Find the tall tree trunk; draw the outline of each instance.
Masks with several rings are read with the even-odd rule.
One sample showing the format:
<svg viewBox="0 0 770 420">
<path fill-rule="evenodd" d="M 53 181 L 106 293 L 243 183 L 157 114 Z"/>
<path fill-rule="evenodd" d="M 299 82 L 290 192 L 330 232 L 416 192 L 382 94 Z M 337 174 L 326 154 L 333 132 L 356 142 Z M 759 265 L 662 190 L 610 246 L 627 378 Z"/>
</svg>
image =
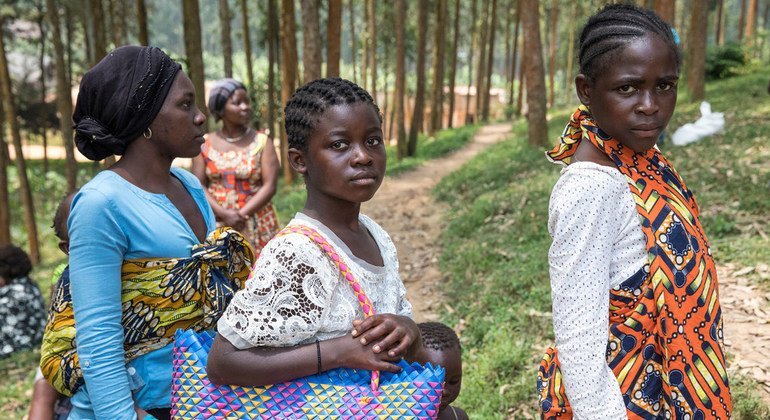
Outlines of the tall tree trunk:
<svg viewBox="0 0 770 420">
<path fill-rule="evenodd" d="M 517 117 L 522 115 L 523 110 L 523 100 L 524 92 L 526 88 L 526 73 L 525 71 L 527 59 L 526 60 L 526 55 L 523 54 L 521 60 L 519 76 L 519 87 L 517 95 L 517 99 L 516 108 L 515 114 Z M 523 38 L 522 41 L 522 51 L 525 51 L 526 42 Z M 522 30 L 523 33 L 523 27 Z"/>
<path fill-rule="evenodd" d="M 448 123 L 448 127 L 450 128 L 454 127 L 455 97 L 456 73 L 457 67 L 457 56 L 459 37 L 460 7 L 460 0 L 455 0 L 453 34 L 452 49 L 450 54 L 449 79 L 449 87 L 448 92 L 449 96 Z"/>
<path fill-rule="evenodd" d="M 46 105 L 46 95 L 47 91 L 46 80 L 45 52 L 46 42 L 46 29 L 44 23 L 45 17 L 45 13 L 42 2 L 35 5 L 38 13 L 37 22 L 40 33 L 40 48 L 39 63 L 41 75 L 40 79 L 41 97 L 40 96 L 41 104 Z M 47 124 L 46 117 L 47 113 L 44 112 L 37 116 L 38 125 L 41 129 L 43 150 L 43 173 L 46 174 L 49 170 Z"/>
<path fill-rule="evenodd" d="M 447 6 L 446 0 L 436 0 L 436 21 L 434 34 L 433 61 L 432 98 L 429 132 L 431 134 L 442 128 L 443 118 L 444 73 L 445 39 Z"/>
<path fill-rule="evenodd" d="M 145 0 L 136 0 L 137 17 L 138 33 L 139 44 L 145 46 L 149 46 L 149 36 L 147 18 L 147 12 L 145 2 Z"/>
<path fill-rule="evenodd" d="M 321 46 L 319 16 L 319 0 L 301 0 L 302 5 L 301 9 L 303 37 L 303 77 L 304 83 L 308 83 L 314 80 L 321 78 Z"/>
<path fill-rule="evenodd" d="M 675 0 L 654 0 L 654 9 L 661 18 L 672 26 L 675 24 Z"/>
<path fill-rule="evenodd" d="M 688 35 L 686 26 L 687 24 L 687 19 L 688 13 L 683 12 L 679 14 L 679 25 L 675 28 L 678 32 L 680 39 L 682 43 L 679 45 L 685 45 L 687 40 Z M 682 11 L 686 11 L 690 10 L 690 0 L 682 0 Z"/>
<path fill-rule="evenodd" d="M 368 90 L 368 84 L 369 80 L 368 76 L 369 54 L 369 30 L 368 26 L 369 22 L 368 18 L 369 14 L 369 0 L 364 0 L 364 13 L 363 17 L 364 21 L 364 32 L 362 33 L 361 46 L 362 51 L 361 66 L 361 83 L 359 83 L 364 90 Z"/>
<path fill-rule="evenodd" d="M 49 21 L 52 32 L 52 39 L 54 48 L 57 107 L 59 117 L 60 127 L 66 158 L 66 169 L 67 193 L 74 191 L 76 187 L 76 181 L 77 169 L 73 145 L 72 122 L 71 124 L 72 109 L 71 84 L 65 72 L 64 49 L 61 38 L 59 17 L 57 4 L 55 0 L 46 0 L 47 17 Z"/>
<path fill-rule="evenodd" d="M 513 112 L 514 94 L 514 85 L 519 51 L 518 47 L 519 41 L 519 30 L 521 19 L 521 0 L 516 0 L 515 25 L 513 36 L 513 49 L 510 73 L 511 71 L 508 100 L 508 106 Z M 519 89 L 521 89 L 521 72 L 519 72 Z"/>
<path fill-rule="evenodd" d="M 471 88 L 473 84 L 473 69 L 474 47 L 478 39 L 476 34 L 477 6 L 477 0 L 473 0 L 472 3 L 471 17 L 470 40 L 469 53 L 467 66 L 468 70 L 468 76 L 467 93 L 466 97 L 464 125 L 471 123 L 471 119 L 475 120 L 475 118 L 471 117 L 470 108 Z M 476 92 L 477 96 L 478 92 Z"/>
<path fill-rule="evenodd" d="M 355 22 L 355 15 L 354 0 L 349 0 L 348 3 L 350 35 L 351 39 L 351 54 L 353 77 L 353 82 L 358 84 L 357 75 L 356 52 L 357 48 L 357 44 L 355 32 L 356 23 Z"/>
<path fill-rule="evenodd" d="M 182 0 L 182 4 L 185 52 L 188 64 L 189 76 L 196 91 L 201 93 L 196 96 L 196 104 L 201 111 L 208 115 L 208 111 L 206 106 L 203 92 L 205 92 L 204 83 L 204 68 L 202 56 L 201 26 L 198 0 Z"/>
<path fill-rule="evenodd" d="M 106 34 L 104 24 L 104 15 L 102 1 L 100 0 L 88 0 L 89 6 L 88 12 L 89 20 L 89 25 L 92 41 L 93 39 L 93 55 L 91 64 L 92 66 L 98 63 L 107 54 Z"/>
<path fill-rule="evenodd" d="M 228 0 L 219 0 L 219 16 L 222 51 L 224 62 L 224 69 L 225 77 L 232 78 L 233 71 L 232 68 L 232 52 L 231 29 L 231 15 L 229 7 Z M 253 90 L 253 85 L 249 87 Z"/>
<path fill-rule="evenodd" d="M 392 134 L 389 130 L 390 122 L 390 118 L 388 114 L 389 106 L 389 63 L 391 62 L 390 57 L 390 42 L 383 42 L 383 58 L 382 71 L 383 86 L 382 93 L 383 91 L 382 109 L 381 107 L 383 122 L 383 130 L 385 137 L 389 143 Z"/>
<path fill-rule="evenodd" d="M 577 17 L 577 3 L 570 3 L 570 13 L 568 21 L 568 30 L 569 34 L 567 62 L 567 66 L 565 74 L 565 98 L 571 98 L 574 94 L 574 78 L 573 74 L 574 60 L 574 52 L 575 24 Z"/>
<path fill-rule="evenodd" d="M 556 58 L 557 36 L 558 14 L 558 0 L 552 0 L 550 15 L 550 31 L 548 57 L 549 62 L 548 67 L 548 76 L 549 80 L 548 99 L 547 106 L 552 107 L 554 106 L 555 94 L 555 79 L 554 81 L 555 74 Z"/>
<path fill-rule="evenodd" d="M 405 35 L 406 7 L 405 0 L 394 0 L 395 16 L 396 54 L 396 75 L 394 101 L 395 119 L 397 137 L 397 158 L 400 160 L 408 155 L 408 140 L 406 135 L 405 122 L 405 110 L 404 106 L 405 94 L 405 81 L 406 77 L 405 68 Z"/>
<path fill-rule="evenodd" d="M 700 101 L 704 99 L 705 95 L 705 66 L 708 8 L 706 2 L 694 1 L 691 8 L 691 18 L 688 31 L 687 54 L 688 58 L 687 85 L 690 92 L 692 101 Z"/>
<path fill-rule="evenodd" d="M 30 259 L 34 265 L 40 263 L 40 250 L 38 240 L 34 206 L 31 188 L 27 175 L 26 163 L 24 157 L 16 111 L 4 43 L 4 33 L 0 30 L 0 95 L 2 95 L 3 114 L 8 135 L 12 140 L 16 157 L 14 161 L 17 171 L 19 186 L 28 241 Z"/>
<path fill-rule="evenodd" d="M 723 12 L 724 0 L 717 0 L 717 9 L 715 27 L 715 36 L 714 41 L 716 45 L 722 46 L 724 41 L 723 34 Z"/>
<path fill-rule="evenodd" d="M 506 86 L 511 83 L 512 73 L 510 68 L 511 62 L 512 47 L 511 43 L 512 39 L 512 30 L 514 9 L 512 5 L 513 0 L 508 0 L 504 6 L 505 10 L 505 32 L 504 36 L 505 46 L 504 73 L 506 80 Z"/>
<path fill-rule="evenodd" d="M 89 19 L 88 14 L 89 16 L 88 7 L 81 8 L 83 9 L 74 8 L 74 13 L 79 19 L 82 26 L 82 30 L 84 41 L 86 62 L 90 65 L 94 59 L 94 52 L 93 37 L 90 28 Z M 88 6 L 87 2 L 84 6 Z"/>
<path fill-rule="evenodd" d="M 746 24 L 747 0 L 739 0 L 740 6 L 740 15 L 738 23 L 738 29 L 737 33 L 739 42 L 743 40 Z"/>
<path fill-rule="evenodd" d="M 278 44 L 279 40 L 276 22 L 277 13 L 276 0 L 268 0 L 267 21 L 267 32 L 266 36 L 268 47 L 268 83 L 267 92 L 268 126 L 271 136 L 275 137 L 277 132 L 275 129 L 275 93 L 275 69 L 278 51 Z M 242 0 L 242 4 L 245 3 L 246 0 Z"/>
<path fill-rule="evenodd" d="M 748 0 L 748 5 L 746 19 L 745 33 L 745 37 L 748 41 L 748 42 L 753 44 L 753 38 L 755 30 L 757 17 L 758 0 Z"/>
<path fill-rule="evenodd" d="M 253 68 L 252 51 L 250 29 L 249 14 L 247 0 L 240 0 L 242 30 L 243 36 L 243 46 L 246 57 L 246 63 L 247 79 L 250 91 L 252 93 L 256 92 L 256 85 Z M 268 27 L 270 27 L 270 21 L 268 16 Z"/>
<path fill-rule="evenodd" d="M 526 41 L 524 50 L 529 52 L 525 67 L 527 91 L 527 104 L 528 140 L 531 145 L 544 146 L 548 145 L 547 138 L 546 105 L 543 63 L 539 24 L 540 20 L 538 4 L 538 0 L 519 0 L 523 2 L 522 7 L 523 37 Z"/>
<path fill-rule="evenodd" d="M 127 43 L 127 34 L 126 9 L 125 0 L 111 0 L 111 5 L 110 10 L 113 17 L 112 21 L 113 29 L 112 27 L 113 42 L 116 48 Z"/>
<path fill-rule="evenodd" d="M 376 22 L 376 4 L 374 0 L 368 0 L 367 14 L 367 25 L 369 33 L 368 36 L 368 44 L 369 64 L 371 76 L 371 87 L 370 92 L 373 98 L 377 101 L 377 61 Z"/>
<path fill-rule="evenodd" d="M 9 165 L 8 147 L 5 141 L 3 130 L 0 129 L 0 246 L 6 246 L 12 243 L 10 224 L 10 214 L 8 182 L 8 173 L 7 169 Z M 0 105 L 0 112 L 2 112 L 2 108 Z"/>
<path fill-rule="evenodd" d="M 481 119 L 482 108 L 482 104 L 484 100 L 484 83 L 486 71 L 486 57 L 488 41 L 489 2 L 482 2 L 481 25 L 480 35 L 478 44 L 479 48 L 479 59 L 477 63 L 475 112 L 474 113 L 476 122 Z"/>
<path fill-rule="evenodd" d="M 73 21 L 74 19 L 69 7 L 64 4 L 64 26 L 66 33 L 65 37 L 66 53 L 66 81 L 71 87 L 72 83 L 73 45 L 72 47 L 73 32 L 75 31 Z"/>
<path fill-rule="evenodd" d="M 295 89 L 295 82 L 297 78 L 297 57 L 295 33 L 294 0 L 281 0 L 281 20 L 280 24 L 282 64 L 282 79 L 281 96 L 283 104 L 287 103 Z M 286 185 L 290 185 L 294 178 L 294 174 L 287 160 L 288 141 L 285 130 L 281 124 L 281 158 L 283 169 L 284 180 Z"/>
<path fill-rule="evenodd" d="M 486 68 L 484 80 L 484 84 L 482 108 L 482 119 L 485 123 L 489 120 L 490 104 L 490 96 L 492 77 L 493 64 L 494 64 L 495 37 L 497 24 L 497 0 L 492 0 L 491 13 L 489 17 L 490 22 L 489 31 L 488 52 L 486 62 Z"/>
<path fill-rule="evenodd" d="M 429 4 L 428 0 L 418 0 L 418 28 L 422 28 L 418 32 L 418 44 L 416 74 L 417 79 L 414 106 L 409 134 L 407 156 L 416 156 L 418 132 L 422 131 L 425 93 L 425 54 L 427 40 L 428 16 L 428 10 Z"/>
<path fill-rule="evenodd" d="M 326 77 L 340 76 L 341 35 L 342 11 L 342 0 L 329 0 L 328 5 L 327 36 L 327 58 Z"/>
</svg>

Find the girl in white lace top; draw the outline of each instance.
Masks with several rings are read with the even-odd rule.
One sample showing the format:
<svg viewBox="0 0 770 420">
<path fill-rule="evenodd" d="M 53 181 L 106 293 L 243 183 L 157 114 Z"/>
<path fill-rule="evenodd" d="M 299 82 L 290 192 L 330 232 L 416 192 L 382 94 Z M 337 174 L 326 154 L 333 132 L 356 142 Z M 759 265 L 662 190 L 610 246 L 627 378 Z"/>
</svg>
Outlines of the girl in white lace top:
<svg viewBox="0 0 770 420">
<path fill-rule="evenodd" d="M 411 306 L 405 297 L 406 290 L 399 276 L 396 249 L 387 233 L 373 221 L 360 213 L 360 204 L 372 198 L 382 182 L 386 159 L 379 110 L 368 93 L 353 83 L 339 78 L 315 80 L 296 91 L 285 108 L 285 122 L 289 143 L 289 161 L 295 171 L 303 175 L 307 190 L 305 207 L 288 225 L 310 227 L 331 244 L 372 302 L 376 315 L 365 319 L 353 289 L 327 254 L 306 235 L 292 233 L 274 238 L 266 245 L 245 288 L 236 294 L 218 325 L 218 333 L 209 355 L 208 374 L 212 382 L 256 386 L 281 382 L 339 367 L 397 372 L 400 368 L 392 362 L 414 355 L 421 346 L 419 329 L 411 319 Z"/>
</svg>

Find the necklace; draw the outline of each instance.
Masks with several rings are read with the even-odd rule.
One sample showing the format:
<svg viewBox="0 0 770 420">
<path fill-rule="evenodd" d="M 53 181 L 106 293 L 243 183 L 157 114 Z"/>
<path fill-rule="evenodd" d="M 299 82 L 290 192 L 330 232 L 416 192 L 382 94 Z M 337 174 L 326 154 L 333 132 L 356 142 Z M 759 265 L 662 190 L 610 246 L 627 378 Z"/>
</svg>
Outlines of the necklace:
<svg viewBox="0 0 770 420">
<path fill-rule="evenodd" d="M 226 137 L 222 131 L 221 130 L 219 131 L 220 137 L 224 140 L 229 143 L 234 143 L 238 142 L 245 137 L 251 132 L 251 128 L 247 128 L 245 132 L 240 135 L 236 137 L 230 138 L 231 137 Z"/>
</svg>

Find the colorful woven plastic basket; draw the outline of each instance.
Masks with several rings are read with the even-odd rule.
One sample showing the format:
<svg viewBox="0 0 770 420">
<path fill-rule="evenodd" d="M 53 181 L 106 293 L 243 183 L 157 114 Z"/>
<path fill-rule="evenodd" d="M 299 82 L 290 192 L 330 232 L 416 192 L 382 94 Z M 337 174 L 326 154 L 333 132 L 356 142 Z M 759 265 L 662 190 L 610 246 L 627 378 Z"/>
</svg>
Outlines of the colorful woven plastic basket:
<svg viewBox="0 0 770 420">
<path fill-rule="evenodd" d="M 445 372 L 441 366 L 400 363 L 402 370 L 399 374 L 382 372 L 378 390 L 372 391 L 370 385 L 372 371 L 341 368 L 283 383 L 261 387 L 217 386 L 211 383 L 206 376 L 206 362 L 215 333 L 206 331 L 198 333 L 191 330 L 179 330 L 176 335 L 174 354 L 172 392 L 172 419 L 321 419 L 325 418 L 350 419 L 435 419 L 439 408 Z"/>
</svg>

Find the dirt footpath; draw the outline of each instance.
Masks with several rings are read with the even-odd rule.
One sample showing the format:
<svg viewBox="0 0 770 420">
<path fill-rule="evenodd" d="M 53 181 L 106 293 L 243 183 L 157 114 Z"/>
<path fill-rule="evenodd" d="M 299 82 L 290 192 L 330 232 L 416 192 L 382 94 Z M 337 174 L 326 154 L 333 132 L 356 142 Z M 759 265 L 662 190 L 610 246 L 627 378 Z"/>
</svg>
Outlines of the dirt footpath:
<svg viewBox="0 0 770 420">
<path fill-rule="evenodd" d="M 363 205 L 362 212 L 377 221 L 391 236 L 397 248 L 400 265 L 400 273 L 408 291 L 408 297 L 414 308 L 414 315 L 417 322 L 437 320 L 440 307 L 444 304 L 442 297 L 442 284 L 444 279 L 438 267 L 438 260 L 441 250 L 439 237 L 446 224 L 443 217 L 447 209 L 446 205 L 435 201 L 431 195 L 432 188 L 445 176 L 458 169 L 465 163 L 488 146 L 509 137 L 512 123 L 482 126 L 470 143 L 465 147 L 445 157 L 429 161 L 412 171 L 392 177 L 386 177 L 381 187 L 373 199 Z"/>
<path fill-rule="evenodd" d="M 758 278 L 764 280 L 770 279 L 770 266 L 764 262 L 752 267 L 740 267 L 734 264 L 717 264 L 719 285 L 720 301 L 724 315 L 724 334 L 730 374 L 737 372 L 754 378 L 762 386 L 757 388 L 765 403 L 770 404 L 770 365 L 767 358 L 770 353 L 770 292 L 753 284 L 752 280 Z"/>
</svg>

